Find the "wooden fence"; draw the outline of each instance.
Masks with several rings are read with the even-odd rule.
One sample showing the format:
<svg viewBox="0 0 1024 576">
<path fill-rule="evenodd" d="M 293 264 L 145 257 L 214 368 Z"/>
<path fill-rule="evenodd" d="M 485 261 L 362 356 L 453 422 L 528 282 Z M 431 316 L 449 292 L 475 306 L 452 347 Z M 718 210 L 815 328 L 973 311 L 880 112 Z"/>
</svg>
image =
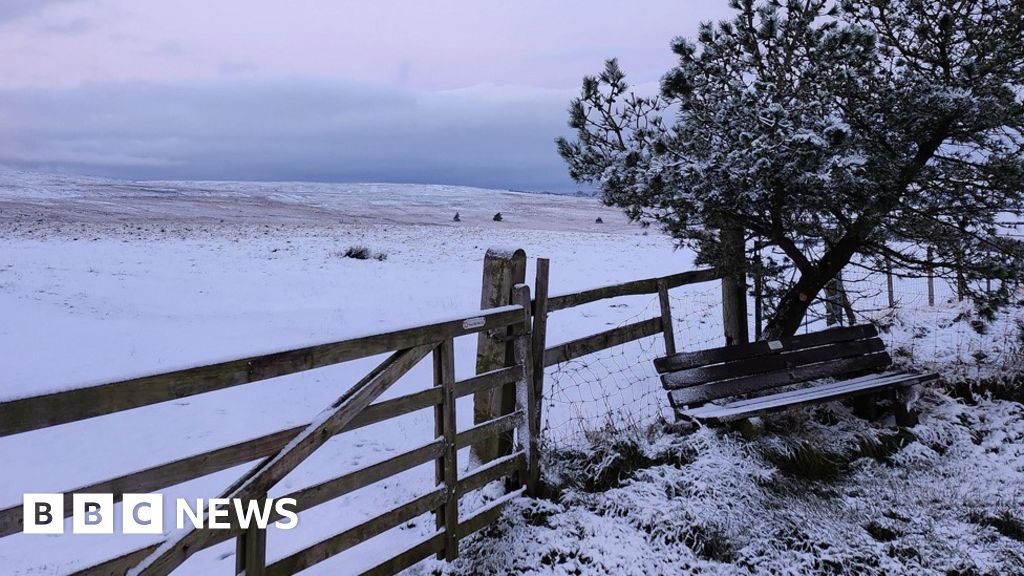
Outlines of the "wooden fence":
<svg viewBox="0 0 1024 576">
<path fill-rule="evenodd" d="M 373 518 L 268 564 L 266 554 L 266 530 L 242 529 L 234 518 L 230 530 L 186 529 L 173 532 L 164 540 L 75 572 L 75 576 L 169 574 L 194 553 L 232 539 L 236 540 L 236 573 L 251 576 L 286 576 L 300 571 L 426 513 L 434 514 L 436 531 L 412 547 L 388 557 L 363 574 L 394 574 L 432 555 L 451 560 L 458 556 L 459 540 L 495 521 L 508 501 L 524 493 L 538 494 L 541 460 L 538 445 L 544 368 L 641 338 L 663 334 L 668 353 L 676 351 L 667 290 L 675 287 L 719 278 L 714 271 L 704 270 L 640 280 L 555 296 L 548 296 L 548 260 L 539 258 L 535 301 L 527 285 L 515 284 L 510 295 L 511 304 L 444 321 L 401 330 L 112 383 L 0 402 L 0 436 L 18 434 L 386 353 L 391 355 L 310 422 L 65 492 L 65 517 L 71 514 L 73 493 L 113 493 L 117 503 L 125 493 L 149 493 L 246 463 L 256 464 L 220 496 L 226 498 L 262 501 L 273 486 L 333 436 L 430 408 L 434 412 L 435 436 L 411 450 L 281 497 L 295 499 L 298 513 L 424 464 L 435 463 L 435 489 Z M 659 294 L 659 316 L 549 347 L 545 344 L 548 314 L 604 299 L 643 294 Z M 453 338 L 480 333 L 509 345 L 510 353 L 501 365 L 481 368 L 471 379 L 455 380 Z M 516 405 L 476 419 L 472 428 L 456 430 L 456 399 L 471 395 L 487 394 L 513 386 Z M 433 387 L 379 402 L 381 394 L 429 354 L 433 360 Z M 515 437 L 510 449 L 474 469 L 460 473 L 456 452 L 498 436 Z M 460 520 L 459 497 L 502 478 L 510 489 L 505 496 Z M 0 510 L 0 539 L 22 531 L 22 506 Z"/>
</svg>

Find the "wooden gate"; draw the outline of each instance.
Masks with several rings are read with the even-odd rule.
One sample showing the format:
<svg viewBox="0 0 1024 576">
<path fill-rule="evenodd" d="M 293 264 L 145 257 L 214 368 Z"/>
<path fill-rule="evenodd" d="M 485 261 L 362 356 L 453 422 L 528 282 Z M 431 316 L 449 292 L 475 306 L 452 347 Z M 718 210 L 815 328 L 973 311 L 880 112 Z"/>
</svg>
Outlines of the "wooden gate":
<svg viewBox="0 0 1024 576">
<path fill-rule="evenodd" d="M 529 338 L 530 314 L 529 287 L 517 286 L 513 304 L 438 323 L 266 355 L 0 403 L 0 436 L 22 433 L 386 353 L 391 355 L 306 425 L 295 427 L 68 491 L 65 495 L 65 515 L 71 515 L 72 493 L 113 493 L 116 503 L 126 493 L 151 492 L 248 462 L 259 462 L 220 496 L 260 502 L 274 485 L 334 436 L 424 409 L 434 409 L 435 435 L 417 448 L 284 496 L 295 499 L 297 513 L 411 469 L 434 461 L 436 485 L 431 491 L 373 518 L 269 564 L 266 557 L 266 531 L 257 528 L 241 529 L 236 518 L 230 530 L 186 529 L 171 533 L 165 540 L 79 571 L 76 575 L 167 575 L 194 553 L 231 539 L 236 539 L 236 573 L 251 576 L 286 576 L 300 571 L 423 514 L 432 513 L 436 520 L 436 531 L 412 547 L 385 559 L 364 574 L 394 574 L 433 554 L 451 560 L 457 556 L 459 540 L 493 522 L 509 500 L 523 493 L 531 462 L 528 444 L 531 407 L 524 402 L 513 411 L 459 432 L 456 425 L 456 399 L 513 383 L 524 391 L 519 398 L 534 400 L 524 389 L 532 382 Z M 504 333 L 511 328 L 515 344 L 514 364 L 462 380 L 455 380 L 453 338 L 478 333 Z M 478 442 L 516 430 L 516 451 L 461 475 L 457 463 L 457 452 Z M 403 375 L 430 354 L 433 359 L 434 383 L 430 388 L 384 401 L 374 401 Z M 512 491 L 460 521 L 459 496 L 504 477 Z M 0 538 L 21 532 L 23 522 L 21 505 L 0 511 Z"/>
</svg>

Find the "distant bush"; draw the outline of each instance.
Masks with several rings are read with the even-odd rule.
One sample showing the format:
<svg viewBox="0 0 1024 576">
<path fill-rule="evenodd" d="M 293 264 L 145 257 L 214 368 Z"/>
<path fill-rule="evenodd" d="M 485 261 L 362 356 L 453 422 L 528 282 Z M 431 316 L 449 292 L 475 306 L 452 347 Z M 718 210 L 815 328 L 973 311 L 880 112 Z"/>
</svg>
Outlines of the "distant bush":
<svg viewBox="0 0 1024 576">
<path fill-rule="evenodd" d="M 344 252 L 335 253 L 340 257 L 361 260 L 367 260 L 372 259 L 380 261 L 383 261 L 387 259 L 387 254 L 383 252 L 375 252 L 365 246 L 359 245 L 349 246 Z"/>
<path fill-rule="evenodd" d="M 493 217 L 493 221 L 500 222 L 504 219 L 501 212 L 497 212 Z"/>
</svg>

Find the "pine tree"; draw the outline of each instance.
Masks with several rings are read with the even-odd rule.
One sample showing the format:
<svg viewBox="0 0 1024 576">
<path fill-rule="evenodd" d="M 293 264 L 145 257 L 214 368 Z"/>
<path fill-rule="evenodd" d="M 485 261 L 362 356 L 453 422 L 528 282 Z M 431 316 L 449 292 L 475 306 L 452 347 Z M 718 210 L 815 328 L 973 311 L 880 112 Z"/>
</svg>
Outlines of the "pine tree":
<svg viewBox="0 0 1024 576">
<path fill-rule="evenodd" d="M 671 44 L 679 63 L 662 78 L 661 95 L 646 98 L 633 94 L 614 58 L 599 76 L 584 78 L 581 95 L 570 105 L 570 126 L 576 129 L 576 140 L 558 139 L 558 149 L 576 181 L 599 183 L 605 202 L 622 207 L 634 221 L 659 224 L 679 242 L 696 250 L 700 263 L 719 265 L 727 259 L 720 246 L 718 230 L 740 227 L 764 246 L 783 252 L 798 273 L 796 279 L 774 276 L 778 297 L 763 336 L 771 338 L 794 333 L 814 298 L 851 262 L 879 265 L 886 258 L 909 270 L 938 269 L 964 276 L 964 287 L 983 309 L 1005 304 L 1024 276 L 1024 251 L 1020 243 L 999 234 L 998 222 L 1007 212 L 1020 212 L 1024 187 L 1024 2 L 1004 0 L 848 0 L 837 4 L 823 0 L 732 0 L 733 20 L 701 25 L 695 42 L 680 38 Z M 992 294 L 974 288 L 982 278 L 999 279 Z M 929 246 L 937 257 L 931 262 L 923 256 Z"/>
</svg>

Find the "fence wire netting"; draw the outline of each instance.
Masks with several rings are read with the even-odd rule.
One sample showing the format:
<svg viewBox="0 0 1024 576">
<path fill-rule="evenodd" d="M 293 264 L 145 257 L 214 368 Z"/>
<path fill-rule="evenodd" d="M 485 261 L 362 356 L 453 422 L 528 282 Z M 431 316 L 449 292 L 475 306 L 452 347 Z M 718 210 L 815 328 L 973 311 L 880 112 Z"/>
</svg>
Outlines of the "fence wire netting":
<svg viewBox="0 0 1024 576">
<path fill-rule="evenodd" d="M 551 366 L 545 370 L 545 395 L 543 401 L 542 435 L 547 445 L 557 447 L 574 447 L 594 434 L 609 430 L 640 430 L 660 420 L 672 420 L 671 409 L 653 364 L 654 360 L 665 355 L 664 336 L 657 334 Z M 720 346 L 724 342 L 720 303 L 720 288 L 717 281 L 670 290 L 670 298 L 677 351 L 690 351 Z M 622 308 L 628 315 L 601 329 L 621 327 L 659 316 L 660 306 L 657 295 L 636 297 L 633 304 L 610 304 Z M 568 309 L 550 314 L 549 327 L 580 311 L 576 309 Z M 549 339 L 549 347 L 559 342 Z"/>
<path fill-rule="evenodd" d="M 830 316 L 834 325 L 870 322 L 878 326 L 897 363 L 943 372 L 947 379 L 982 378 L 997 376 L 1019 367 L 1024 334 L 1024 312 L 1020 307 L 1024 294 L 1019 291 L 1010 300 L 1010 304 L 998 310 L 989 317 L 982 313 L 971 299 L 961 294 L 956 278 L 918 276 L 895 270 L 890 274 L 854 268 L 843 276 L 848 310 L 840 302 L 818 301 L 808 314 L 801 331 L 812 331 L 828 328 Z M 981 292 L 996 289 L 990 281 L 974 288 Z M 828 310 L 831 302 L 833 309 L 831 315 Z"/>
<path fill-rule="evenodd" d="M 950 381 L 998 376 L 1019 369 L 1024 360 L 1024 314 L 1019 306 L 1010 306 L 998 312 L 993 320 L 983 322 L 970 299 L 959 297 L 955 279 L 921 277 L 895 271 L 891 274 L 854 268 L 843 277 L 846 303 L 832 302 L 823 296 L 814 302 L 799 333 L 868 322 L 876 324 L 897 364 L 940 372 Z M 608 431 L 641 430 L 661 420 L 673 421 L 671 409 L 652 362 L 665 354 L 664 339 L 660 333 L 552 366 L 545 371 L 542 430 L 543 441 L 553 448 L 572 448 L 593 440 L 594 435 Z M 720 283 L 716 281 L 672 289 L 669 293 L 677 351 L 684 352 L 724 346 Z M 631 304 L 600 304 L 625 311 L 599 330 L 629 325 L 660 315 L 658 295 L 633 297 Z M 583 307 L 556 311 L 549 316 L 549 328 L 571 321 L 573 315 L 598 316 Z M 755 300 L 748 300 L 751 339 L 758 328 L 753 314 Z M 585 334 L 570 334 L 568 338 L 548 337 L 549 346 L 598 331 L 589 329 Z M 1024 293 L 1017 293 L 1014 302 L 1024 301 Z"/>
</svg>

